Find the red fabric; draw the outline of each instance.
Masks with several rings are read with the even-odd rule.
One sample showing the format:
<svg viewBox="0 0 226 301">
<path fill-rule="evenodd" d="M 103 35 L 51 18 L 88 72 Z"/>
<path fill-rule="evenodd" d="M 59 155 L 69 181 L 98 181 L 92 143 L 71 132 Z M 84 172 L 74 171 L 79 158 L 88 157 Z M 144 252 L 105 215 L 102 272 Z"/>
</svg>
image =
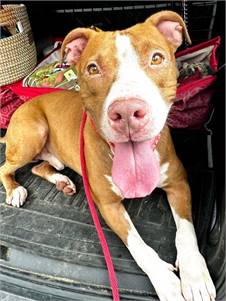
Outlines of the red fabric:
<svg viewBox="0 0 226 301">
<path fill-rule="evenodd" d="M 1 107 L 0 114 L 0 128 L 7 128 L 8 124 L 13 113 L 22 103 L 23 105 L 23 100 L 10 89 L 1 89 L 0 92 L 0 109 Z"/>
<path fill-rule="evenodd" d="M 210 75 L 199 79 L 193 78 L 193 81 L 187 81 L 180 85 L 177 89 L 176 101 L 174 103 L 171 108 L 167 122 L 171 127 L 178 128 L 201 128 L 208 119 L 210 115 L 212 108 L 211 98 L 215 89 L 212 88 L 214 82 L 216 79 L 216 75 Z M 22 99 L 23 103 L 36 96 L 60 90 L 55 88 L 31 88 L 22 86 L 22 80 L 4 87 L 4 89 L 10 89 Z M 221 41 L 220 37 L 216 37 L 216 38 L 181 51 L 176 54 L 176 58 L 209 46 L 214 45 L 210 59 L 210 65 L 213 71 L 217 71 L 218 64 L 217 51 Z M 8 107 L 7 113 L 4 113 L 4 122 L 0 121 L 0 128 L 6 128 L 10 118 L 15 109 L 18 108 L 13 105 Z"/>
<path fill-rule="evenodd" d="M 0 103 L 1 107 L 0 112 L 0 128 L 7 128 L 11 117 L 15 110 L 21 105 L 25 102 L 28 101 L 34 97 L 37 96 L 44 94 L 55 92 L 62 89 L 48 88 L 35 88 L 23 87 L 22 85 L 22 81 L 21 81 L 5 86 L 0 91 Z M 6 101 L 6 97 L 2 92 L 4 91 L 12 91 L 8 94 L 7 99 Z"/>
<path fill-rule="evenodd" d="M 221 41 L 221 40 L 220 36 L 217 36 L 217 37 L 205 42 L 199 44 L 181 51 L 177 52 L 175 56 L 177 58 L 184 55 L 194 52 L 209 46 L 214 45 L 214 46 L 210 59 L 210 64 L 212 68 L 213 71 L 217 71 L 218 62 L 217 55 L 217 50 L 220 45 Z"/>
<path fill-rule="evenodd" d="M 23 87 L 22 85 L 22 81 L 21 81 L 5 86 L 3 88 L 10 89 L 16 94 L 20 96 L 20 98 L 22 98 L 24 102 L 36 96 L 49 93 L 54 92 L 61 89 L 51 88 L 41 88 L 27 87 Z"/>
<path fill-rule="evenodd" d="M 201 91 L 198 91 L 201 89 L 197 89 L 198 92 L 192 97 L 186 96 L 189 98 L 178 101 L 171 109 L 167 119 L 167 124 L 174 128 L 188 128 L 197 129 L 202 128 L 209 119 L 213 108 L 213 103 L 210 101 L 215 91 L 211 86 L 206 88 Z"/>
<path fill-rule="evenodd" d="M 108 271 L 110 283 L 111 284 L 113 299 L 115 301 L 120 301 L 119 291 L 116 277 L 113 264 L 108 246 L 107 242 L 102 229 L 92 197 L 90 190 L 88 178 L 87 174 L 85 157 L 84 152 L 84 128 L 86 123 L 87 117 L 86 111 L 85 113 L 84 111 L 82 118 L 82 120 L 80 126 L 80 160 L 82 173 L 83 181 L 85 192 L 90 210 L 98 235 L 101 244 L 105 259 Z"/>
<path fill-rule="evenodd" d="M 213 84 L 217 78 L 216 74 L 212 74 L 214 75 L 209 75 L 202 78 L 198 79 L 194 77 L 190 80 L 186 81 L 178 86 L 177 91 L 176 100 L 172 106 L 167 119 L 167 124 L 174 128 L 191 128 L 195 129 L 202 128 L 207 121 L 208 121 L 212 111 L 213 105 L 211 99 L 214 93 L 214 88 Z M 213 72 L 217 72 L 218 64 L 217 50 L 219 46 L 221 41 L 220 37 L 217 37 L 211 40 L 197 45 L 177 53 L 176 58 L 184 55 L 190 53 L 192 53 L 201 49 L 212 45 L 214 46 L 210 57 L 210 66 Z"/>
</svg>

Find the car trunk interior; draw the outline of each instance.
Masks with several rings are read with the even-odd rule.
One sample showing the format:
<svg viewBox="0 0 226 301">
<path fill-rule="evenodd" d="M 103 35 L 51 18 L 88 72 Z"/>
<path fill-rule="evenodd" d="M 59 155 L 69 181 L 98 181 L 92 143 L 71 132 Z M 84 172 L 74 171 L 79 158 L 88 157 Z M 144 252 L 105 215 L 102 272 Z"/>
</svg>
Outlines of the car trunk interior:
<svg viewBox="0 0 226 301">
<path fill-rule="evenodd" d="M 28 199 L 22 208 L 15 208 L 4 204 L 5 190 L 0 183 L 0 205 L 1 209 L 0 230 L 0 289 L 2 293 L 8 293 L 34 300 L 58 301 L 81 300 L 111 300 L 111 292 L 104 257 L 88 207 L 81 177 L 67 167 L 61 172 L 67 175 L 76 183 L 77 193 L 69 197 L 56 190 L 54 185 L 32 174 L 31 169 L 33 162 L 17 171 L 16 176 L 17 181 L 28 189 Z M 200 129 L 171 129 L 173 139 L 177 154 L 187 170 L 192 193 L 194 223 L 200 249 L 206 260 L 217 289 L 217 300 L 223 300 L 225 287 L 224 276 L 225 255 L 224 250 L 224 122 L 224 67 L 218 71 L 218 77 L 215 83 L 216 91 L 213 96 L 214 108 L 207 123 Z M 38 53 L 39 60 L 43 59 L 43 49 L 49 46 L 51 40 L 65 36 L 72 28 L 81 27 L 96 26 L 104 30 L 122 29 L 144 20 L 153 13 L 164 9 L 176 11 L 185 17 L 193 44 L 197 44 L 219 35 L 222 39 L 219 66 L 224 65 L 224 1 L 102 1 L 52 1 L 38 2 L 28 1 L 24 3 L 27 8 Z M 151 195 L 142 199 L 125 200 L 124 203 L 137 229 L 144 241 L 155 249 L 163 260 L 174 264 L 176 259 L 175 236 L 175 225 L 165 193 L 160 189 L 155 189 Z M 106 225 L 102 218 L 100 218 L 113 260 L 120 290 L 121 300 L 159 300 L 148 278 L 139 268 L 121 241 Z M 4 161 L 5 146 L 0 144 L 0 166 Z M 185 49 L 188 45 L 184 44 L 181 48 Z M 6 131 L 1 130 L 2 137 Z M 23 142 L 29 146 L 29 141 Z"/>
</svg>

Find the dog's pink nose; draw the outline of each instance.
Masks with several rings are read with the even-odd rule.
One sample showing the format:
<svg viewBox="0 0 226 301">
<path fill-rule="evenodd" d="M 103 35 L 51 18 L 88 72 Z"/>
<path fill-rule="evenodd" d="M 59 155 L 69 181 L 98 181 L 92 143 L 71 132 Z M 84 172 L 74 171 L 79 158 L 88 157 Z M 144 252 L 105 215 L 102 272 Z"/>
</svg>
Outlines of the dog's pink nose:
<svg viewBox="0 0 226 301">
<path fill-rule="evenodd" d="M 145 126 L 148 121 L 148 105 L 144 101 L 134 98 L 129 99 L 123 99 L 114 101 L 110 106 L 108 110 L 108 114 L 109 122 L 112 128 L 116 131 L 125 134 L 132 134 L 138 131 Z"/>
</svg>

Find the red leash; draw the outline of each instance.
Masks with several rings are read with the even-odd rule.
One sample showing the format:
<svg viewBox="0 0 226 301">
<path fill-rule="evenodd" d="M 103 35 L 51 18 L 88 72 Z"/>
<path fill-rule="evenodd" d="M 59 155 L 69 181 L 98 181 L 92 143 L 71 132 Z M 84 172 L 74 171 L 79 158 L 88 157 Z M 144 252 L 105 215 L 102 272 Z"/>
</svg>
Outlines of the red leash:
<svg viewBox="0 0 226 301">
<path fill-rule="evenodd" d="M 90 210 L 98 235 L 102 248 L 104 254 L 105 260 L 107 266 L 109 277 L 109 279 L 111 286 L 113 298 L 114 301 L 120 301 L 119 292 L 117 281 L 109 249 L 107 243 L 107 242 L 102 229 L 100 223 L 94 203 L 91 194 L 90 190 L 89 183 L 86 171 L 86 164 L 84 150 L 84 128 L 86 123 L 87 117 L 87 113 L 83 111 L 82 119 L 80 127 L 80 160 L 82 173 L 83 181 L 85 192 L 89 206 Z"/>
</svg>

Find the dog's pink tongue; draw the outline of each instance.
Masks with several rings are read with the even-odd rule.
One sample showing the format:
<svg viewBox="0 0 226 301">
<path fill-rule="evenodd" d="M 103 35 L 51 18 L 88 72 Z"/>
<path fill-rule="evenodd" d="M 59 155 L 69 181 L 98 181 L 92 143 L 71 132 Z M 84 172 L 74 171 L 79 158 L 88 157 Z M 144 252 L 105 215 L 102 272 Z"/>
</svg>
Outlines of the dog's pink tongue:
<svg viewBox="0 0 226 301">
<path fill-rule="evenodd" d="M 151 193 L 157 185 L 159 181 L 160 174 L 159 167 L 159 163 L 156 156 L 153 151 L 152 146 L 152 140 L 142 142 L 133 142 L 119 143 L 115 144 L 113 163 L 112 170 L 112 178 L 114 183 L 120 190 L 123 196 L 127 198 L 143 197 Z"/>
</svg>

